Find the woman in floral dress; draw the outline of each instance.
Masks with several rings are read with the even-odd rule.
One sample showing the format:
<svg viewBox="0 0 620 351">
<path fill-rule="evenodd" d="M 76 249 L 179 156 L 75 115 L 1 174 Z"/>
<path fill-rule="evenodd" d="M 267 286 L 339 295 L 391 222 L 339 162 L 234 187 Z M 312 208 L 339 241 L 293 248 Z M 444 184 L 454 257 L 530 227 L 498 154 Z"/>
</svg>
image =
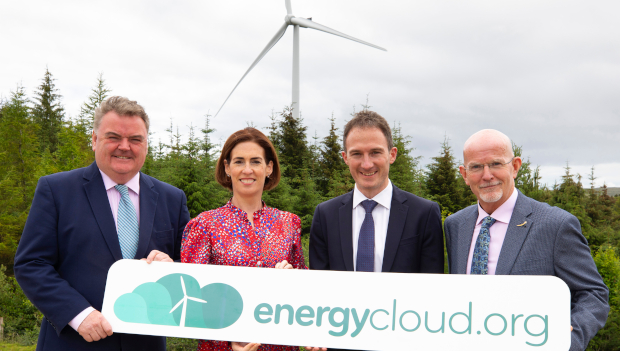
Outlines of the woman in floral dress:
<svg viewBox="0 0 620 351">
<path fill-rule="evenodd" d="M 232 198 L 222 207 L 204 212 L 189 222 L 184 231 L 181 253 L 182 262 L 191 263 L 290 269 L 306 269 L 300 240 L 301 222 L 297 215 L 266 206 L 262 199 L 263 191 L 275 188 L 280 180 L 280 168 L 276 152 L 272 144 L 264 134 L 256 129 L 248 127 L 232 134 L 225 143 L 216 166 L 216 179 L 223 186 L 232 191 Z M 198 351 L 216 350 L 269 351 L 298 351 L 298 347 L 206 340 L 200 340 Z"/>
</svg>

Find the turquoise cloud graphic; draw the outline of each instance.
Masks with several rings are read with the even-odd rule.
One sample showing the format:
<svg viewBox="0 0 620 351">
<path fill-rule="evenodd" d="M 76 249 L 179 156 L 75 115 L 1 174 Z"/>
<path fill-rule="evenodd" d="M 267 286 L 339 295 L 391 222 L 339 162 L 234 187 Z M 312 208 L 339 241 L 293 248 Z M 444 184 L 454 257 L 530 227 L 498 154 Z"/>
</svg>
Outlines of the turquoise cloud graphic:
<svg viewBox="0 0 620 351">
<path fill-rule="evenodd" d="M 237 290 L 229 285 L 221 283 L 215 283 L 200 287 L 198 281 L 190 275 L 177 273 L 164 276 L 155 282 L 143 283 L 131 292 L 121 296 L 115 301 L 114 312 L 120 320 L 131 323 L 151 324 L 201 328 L 218 329 L 226 328 L 237 321 L 243 310 L 243 299 Z"/>
</svg>

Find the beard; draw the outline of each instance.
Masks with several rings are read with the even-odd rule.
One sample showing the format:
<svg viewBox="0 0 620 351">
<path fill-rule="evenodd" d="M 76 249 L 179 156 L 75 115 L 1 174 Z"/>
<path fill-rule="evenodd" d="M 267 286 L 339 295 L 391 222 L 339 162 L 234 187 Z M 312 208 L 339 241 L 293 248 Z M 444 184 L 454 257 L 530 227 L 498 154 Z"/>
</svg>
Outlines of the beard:
<svg viewBox="0 0 620 351">
<path fill-rule="evenodd" d="M 490 192 L 485 192 L 484 188 L 492 186 L 501 185 L 502 185 L 502 181 L 495 181 L 497 182 L 488 183 L 484 183 L 479 185 L 479 190 L 480 190 L 479 194 L 480 198 L 483 202 L 489 203 L 493 203 L 498 201 L 502 198 L 503 194 L 503 190 L 500 186 L 497 190 Z"/>
</svg>

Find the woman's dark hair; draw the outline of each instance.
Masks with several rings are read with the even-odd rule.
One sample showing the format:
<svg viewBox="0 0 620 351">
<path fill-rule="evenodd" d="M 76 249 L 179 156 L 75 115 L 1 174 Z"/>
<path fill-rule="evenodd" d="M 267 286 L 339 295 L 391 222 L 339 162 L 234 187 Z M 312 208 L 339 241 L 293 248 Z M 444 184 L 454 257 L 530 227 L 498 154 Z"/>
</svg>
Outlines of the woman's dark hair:
<svg viewBox="0 0 620 351">
<path fill-rule="evenodd" d="M 264 151 L 266 164 L 273 162 L 272 172 L 270 176 L 265 179 L 264 190 L 270 190 L 274 188 L 278 185 L 281 176 L 279 163 L 275 148 L 269 139 L 261 132 L 255 128 L 247 127 L 232 134 L 226 141 L 222 149 L 220 156 L 216 165 L 216 180 L 225 188 L 232 190 L 232 181 L 227 175 L 225 169 L 225 160 L 230 166 L 232 150 L 239 144 L 245 142 L 253 142 L 262 147 Z"/>
</svg>

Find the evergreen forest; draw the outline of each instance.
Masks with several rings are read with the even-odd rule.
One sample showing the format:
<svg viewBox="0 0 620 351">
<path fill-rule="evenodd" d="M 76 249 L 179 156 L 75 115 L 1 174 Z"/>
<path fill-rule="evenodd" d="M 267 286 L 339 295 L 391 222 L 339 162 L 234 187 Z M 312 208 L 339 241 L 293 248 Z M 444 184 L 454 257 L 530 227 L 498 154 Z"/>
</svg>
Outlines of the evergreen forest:
<svg viewBox="0 0 620 351">
<path fill-rule="evenodd" d="M 76 116 L 69 117 L 63 106 L 60 91 L 56 88 L 54 76 L 47 69 L 38 86 L 30 92 L 19 86 L 0 102 L 0 315 L 4 321 L 4 342 L 25 345 L 35 345 L 42 316 L 23 294 L 12 273 L 13 260 L 28 214 L 38 180 L 41 176 L 87 166 L 95 160 L 90 143 L 94 109 L 106 98 L 114 94 L 100 74 Z M 277 148 L 282 168 L 282 179 L 276 188 L 264 194 L 263 200 L 270 206 L 297 214 L 302 220 L 302 240 L 307 258 L 308 235 L 315 207 L 321 202 L 352 190 L 353 180 L 341 157 L 342 133 L 333 117 L 312 116 L 312 118 L 325 118 L 331 123 L 325 137 L 311 136 L 302 118 L 294 118 L 290 107 L 285 107 L 278 113 L 271 112 L 271 125 L 263 131 Z M 599 271 L 610 290 L 611 311 L 606 325 L 590 343 L 588 350 L 620 350 L 620 198 L 608 196 L 605 186 L 597 190 L 595 169 L 585 176 L 574 174 L 567 163 L 562 180 L 551 186 L 540 184 L 540 167 L 531 164 L 523 147 L 513 143 L 514 154 L 523 158 L 523 165 L 516 181 L 517 188 L 527 196 L 566 210 L 578 218 Z M 148 154 L 142 172 L 182 189 L 187 196 L 189 212 L 192 218 L 204 211 L 222 206 L 232 195 L 215 181 L 214 172 L 220 145 L 213 140 L 214 131 L 207 114 L 203 127 L 190 126 L 188 135 L 180 135 L 178 126 L 172 120 L 164 140 L 150 140 Z M 438 140 L 440 151 L 425 168 L 420 165 L 421 157 L 415 155 L 415 144 L 398 123 L 392 127 L 393 139 L 398 151 L 397 159 L 390 169 L 390 179 L 399 188 L 439 203 L 444 218 L 477 201 L 458 173 L 459 155 L 455 155 L 448 139 Z M 169 338 L 168 350 L 195 350 L 195 341 Z M 367 101 L 361 108 L 369 109 Z"/>
</svg>

